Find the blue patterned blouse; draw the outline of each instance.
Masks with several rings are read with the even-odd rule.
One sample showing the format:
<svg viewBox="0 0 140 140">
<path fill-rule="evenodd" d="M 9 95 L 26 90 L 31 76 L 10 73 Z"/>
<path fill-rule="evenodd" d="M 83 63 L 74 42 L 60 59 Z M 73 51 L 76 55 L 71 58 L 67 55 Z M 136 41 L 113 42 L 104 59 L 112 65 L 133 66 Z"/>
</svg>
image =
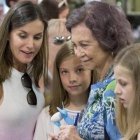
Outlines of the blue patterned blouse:
<svg viewBox="0 0 140 140">
<path fill-rule="evenodd" d="M 81 115 L 81 119 L 79 121 L 77 128 L 81 137 L 85 140 L 108 140 L 106 139 L 115 140 L 119 140 L 120 138 L 120 134 L 116 126 L 115 121 L 115 106 L 114 108 L 115 100 L 115 95 L 114 90 L 115 86 L 115 82 L 112 68 L 111 68 L 108 73 L 105 77 L 103 81 L 92 85 L 91 88 L 90 95 L 89 97 L 87 106 Z"/>
</svg>

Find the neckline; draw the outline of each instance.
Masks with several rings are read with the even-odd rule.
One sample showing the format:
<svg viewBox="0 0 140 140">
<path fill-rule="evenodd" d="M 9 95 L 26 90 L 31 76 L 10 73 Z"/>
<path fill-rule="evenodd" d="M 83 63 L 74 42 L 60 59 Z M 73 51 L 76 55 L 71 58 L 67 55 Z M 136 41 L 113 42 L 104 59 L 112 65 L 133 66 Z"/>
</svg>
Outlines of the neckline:
<svg viewBox="0 0 140 140">
<path fill-rule="evenodd" d="M 12 68 L 11 73 L 14 75 L 16 75 L 16 77 L 21 77 L 24 73 L 17 70 L 18 69 Z"/>
<path fill-rule="evenodd" d="M 79 112 L 78 113 L 82 112 L 79 110 L 72 110 L 65 108 L 64 109 L 69 112 L 75 113 Z"/>
</svg>

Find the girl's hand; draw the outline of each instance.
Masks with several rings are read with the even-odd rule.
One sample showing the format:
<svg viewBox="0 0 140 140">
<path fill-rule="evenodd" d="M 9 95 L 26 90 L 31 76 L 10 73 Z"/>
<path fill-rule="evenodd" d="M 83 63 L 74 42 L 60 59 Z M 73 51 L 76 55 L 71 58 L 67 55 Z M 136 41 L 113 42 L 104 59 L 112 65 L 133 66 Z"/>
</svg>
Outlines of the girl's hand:
<svg viewBox="0 0 140 140">
<path fill-rule="evenodd" d="M 50 133 L 49 136 L 49 140 L 58 140 L 58 135 L 57 135 Z"/>
<path fill-rule="evenodd" d="M 64 125 L 66 126 L 61 126 L 60 129 L 60 131 L 58 135 L 58 140 L 84 140 L 82 139 L 81 139 L 79 135 L 75 126 L 71 125 Z"/>
</svg>

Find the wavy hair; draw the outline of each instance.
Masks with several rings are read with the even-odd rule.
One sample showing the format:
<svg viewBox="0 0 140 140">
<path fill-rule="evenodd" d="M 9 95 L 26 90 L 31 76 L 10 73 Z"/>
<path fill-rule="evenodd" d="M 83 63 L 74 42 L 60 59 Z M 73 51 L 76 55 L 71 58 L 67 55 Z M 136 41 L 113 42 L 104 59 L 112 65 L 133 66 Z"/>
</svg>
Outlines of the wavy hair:
<svg viewBox="0 0 140 140">
<path fill-rule="evenodd" d="M 72 11 L 69 15 L 67 19 L 66 26 L 69 31 L 71 31 L 72 28 L 81 23 L 84 23 L 90 30 L 93 36 L 94 37 L 95 37 L 98 42 L 103 50 L 110 52 L 116 56 L 116 55 L 119 51 L 121 49 L 127 45 L 129 45 L 133 40 L 132 32 L 130 24 L 125 15 L 119 8 L 113 5 L 110 5 L 106 3 L 102 2 L 95 1 L 91 1 L 83 6 Z"/>
</svg>

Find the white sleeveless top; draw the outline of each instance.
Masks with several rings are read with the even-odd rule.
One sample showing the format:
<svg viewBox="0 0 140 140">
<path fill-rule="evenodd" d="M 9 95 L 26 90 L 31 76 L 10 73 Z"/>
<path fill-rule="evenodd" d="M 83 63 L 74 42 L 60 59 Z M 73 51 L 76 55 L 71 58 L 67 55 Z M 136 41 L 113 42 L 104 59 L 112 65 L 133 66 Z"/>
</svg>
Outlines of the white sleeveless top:
<svg viewBox="0 0 140 140">
<path fill-rule="evenodd" d="M 32 105 L 29 105 L 27 101 L 27 93 L 30 91 L 28 90 L 22 86 L 21 79 L 21 78 L 24 73 L 20 72 L 15 69 L 12 69 L 12 72 L 11 77 L 3 82 L 3 100 L 0 106 L 0 140 L 32 140 L 35 126 L 37 118 L 42 109 L 43 109 L 45 101 L 44 98 L 43 93 L 41 93 L 40 94 L 39 89 L 36 88 L 34 84 L 32 86 L 37 98 L 37 104 L 36 106 Z"/>
</svg>

